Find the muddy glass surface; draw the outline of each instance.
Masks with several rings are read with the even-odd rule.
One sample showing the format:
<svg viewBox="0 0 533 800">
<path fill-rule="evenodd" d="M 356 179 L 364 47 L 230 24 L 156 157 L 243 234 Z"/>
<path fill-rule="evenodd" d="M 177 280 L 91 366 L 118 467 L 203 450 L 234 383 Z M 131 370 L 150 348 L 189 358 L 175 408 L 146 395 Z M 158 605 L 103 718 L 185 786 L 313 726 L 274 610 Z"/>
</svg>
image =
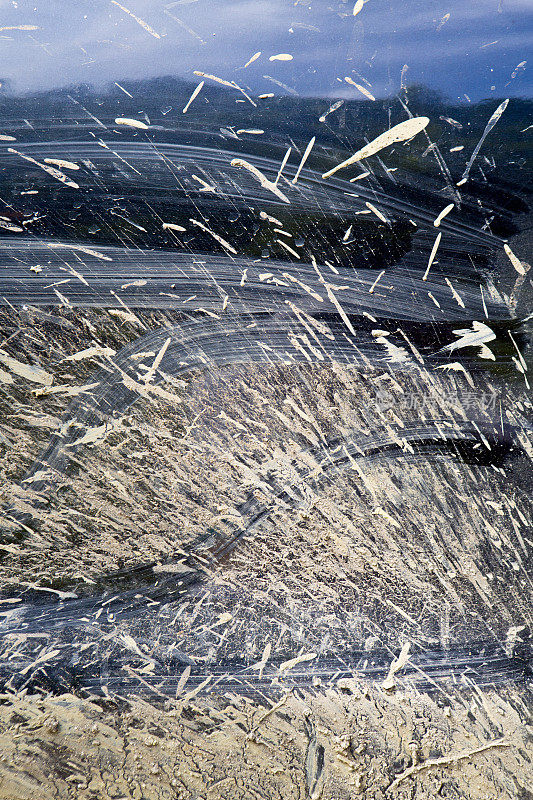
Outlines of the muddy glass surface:
<svg viewBox="0 0 533 800">
<path fill-rule="evenodd" d="M 0 797 L 410 797 L 530 797 L 531 787 L 531 493 L 532 477 L 531 80 L 527 62 L 532 30 L 531 7 L 520 0 L 436 3 L 370 0 L 319 2 L 197 0 L 75 3 L 25 0 L 4 7 L 0 27 L 0 745 Z"/>
</svg>

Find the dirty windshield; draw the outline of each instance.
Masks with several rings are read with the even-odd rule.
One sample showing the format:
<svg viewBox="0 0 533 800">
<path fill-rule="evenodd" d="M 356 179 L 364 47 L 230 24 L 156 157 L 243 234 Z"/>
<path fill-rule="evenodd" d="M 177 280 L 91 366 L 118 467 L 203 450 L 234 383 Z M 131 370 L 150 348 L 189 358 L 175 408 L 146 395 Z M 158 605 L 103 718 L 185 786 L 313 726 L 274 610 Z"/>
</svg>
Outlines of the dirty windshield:
<svg viewBox="0 0 533 800">
<path fill-rule="evenodd" d="M 2 5 L 0 24 L 0 746 L 0 797 L 171 798 L 531 797 L 532 554 L 531 501 L 533 443 L 531 226 L 531 6 L 522 0 L 423 2 L 419 0 L 233 0 L 22 0 Z"/>
</svg>

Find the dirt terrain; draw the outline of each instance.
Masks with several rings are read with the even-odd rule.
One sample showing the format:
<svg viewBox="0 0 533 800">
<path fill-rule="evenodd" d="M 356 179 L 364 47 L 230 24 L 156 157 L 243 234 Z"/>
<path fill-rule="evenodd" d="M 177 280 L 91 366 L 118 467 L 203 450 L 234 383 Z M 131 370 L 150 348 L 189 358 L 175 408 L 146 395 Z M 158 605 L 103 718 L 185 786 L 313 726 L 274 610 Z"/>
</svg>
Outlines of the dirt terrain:
<svg viewBox="0 0 533 800">
<path fill-rule="evenodd" d="M 286 695 L 273 706 L 231 696 L 168 701 L 163 709 L 141 700 L 118 702 L 90 702 L 68 694 L 52 698 L 3 696 L 0 708 L 0 797 L 6 800 L 62 798 L 130 798 L 150 800 L 211 800 L 229 798 L 332 799 L 441 798 L 518 798 L 526 800 L 531 797 L 532 724 L 520 690 L 459 692 L 455 688 L 432 698 L 400 686 L 394 692 L 350 682 L 314 694 Z"/>
</svg>

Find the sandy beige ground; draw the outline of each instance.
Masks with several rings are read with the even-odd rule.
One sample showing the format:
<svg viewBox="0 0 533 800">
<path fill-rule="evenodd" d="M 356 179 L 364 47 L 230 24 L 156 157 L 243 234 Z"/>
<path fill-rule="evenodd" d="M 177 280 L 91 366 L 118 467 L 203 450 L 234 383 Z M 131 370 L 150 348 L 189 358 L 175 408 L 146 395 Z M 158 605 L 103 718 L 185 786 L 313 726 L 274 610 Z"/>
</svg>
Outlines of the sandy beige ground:
<svg viewBox="0 0 533 800">
<path fill-rule="evenodd" d="M 68 695 L 46 700 L 28 697 L 3 698 L 0 708 L 0 797 L 6 800 L 62 798 L 109 798 L 203 800 L 230 798 L 322 798 L 329 800 L 404 798 L 465 798 L 481 800 L 488 798 L 530 798 L 533 790 L 531 764 L 533 753 L 531 719 L 518 692 L 455 694 L 447 706 L 424 695 L 352 686 L 353 693 L 331 689 L 318 696 L 290 696 L 265 719 L 265 707 L 242 699 L 223 697 L 184 703 L 169 702 L 165 711 L 138 700 L 119 708 L 114 703 L 96 704 Z M 324 765 L 320 774 L 321 747 Z"/>
</svg>

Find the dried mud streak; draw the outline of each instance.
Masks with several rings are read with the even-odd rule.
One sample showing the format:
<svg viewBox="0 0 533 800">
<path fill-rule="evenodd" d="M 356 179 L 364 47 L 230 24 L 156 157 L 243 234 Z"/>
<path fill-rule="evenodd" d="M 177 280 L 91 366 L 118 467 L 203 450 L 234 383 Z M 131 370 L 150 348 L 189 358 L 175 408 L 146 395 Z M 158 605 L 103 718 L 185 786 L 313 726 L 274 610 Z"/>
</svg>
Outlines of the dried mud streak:
<svg viewBox="0 0 533 800">
<path fill-rule="evenodd" d="M 193 436 L 191 443 L 196 447 L 202 444 L 205 435 L 207 431 L 211 431 L 202 447 L 201 451 L 198 455 L 198 465 L 203 462 L 205 464 L 210 463 L 210 468 L 212 472 L 214 466 L 212 457 L 216 452 L 218 460 L 222 454 L 235 451 L 235 441 L 232 437 L 232 419 L 238 427 L 240 418 L 243 422 L 250 417 L 251 409 L 255 406 L 255 413 L 258 424 L 265 424 L 268 420 L 270 431 L 269 439 L 273 446 L 276 441 L 285 441 L 289 430 L 286 426 L 292 424 L 287 421 L 277 425 L 273 425 L 272 419 L 265 417 L 265 405 L 261 411 L 261 404 L 256 405 L 257 401 L 251 399 L 255 397 L 260 397 L 266 402 L 274 403 L 274 407 L 282 408 L 285 415 L 285 417 L 292 407 L 285 404 L 281 406 L 279 404 L 279 399 L 275 399 L 277 393 L 283 387 L 282 397 L 293 397 L 292 403 L 297 402 L 302 408 L 302 399 L 304 402 L 304 409 L 306 403 L 308 404 L 311 397 L 315 403 L 323 397 L 323 389 L 317 394 L 314 384 L 310 385 L 303 396 L 298 397 L 294 390 L 301 392 L 308 382 L 310 376 L 314 375 L 318 378 L 326 368 L 318 365 L 313 366 L 299 367 L 293 378 L 290 378 L 291 370 L 287 367 L 281 367 L 277 368 L 279 372 L 278 376 L 275 381 L 265 381 L 265 376 L 262 369 L 257 365 L 251 370 L 249 365 L 239 367 L 232 367 L 229 372 L 226 378 L 223 370 L 220 375 L 220 382 L 218 386 L 216 384 L 210 387 L 210 383 L 214 376 L 213 373 L 206 373 L 202 381 L 211 376 L 205 385 L 205 390 L 201 390 L 201 383 L 195 391 L 200 390 L 200 394 L 192 405 L 195 407 L 201 407 L 205 409 L 204 413 L 207 417 L 201 421 L 201 428 L 198 428 L 199 421 L 189 435 Z M 246 548 L 243 552 L 239 560 L 242 564 L 242 555 L 245 555 L 246 567 L 246 571 L 242 570 L 237 562 L 228 574 L 224 566 L 224 573 L 230 578 L 234 569 L 237 569 L 232 579 L 235 583 L 235 585 L 245 587 L 255 585 L 255 592 L 259 591 L 261 596 L 263 580 L 262 576 L 259 580 L 253 578 L 254 572 L 258 571 L 259 575 L 266 567 L 266 574 L 269 574 L 272 578 L 280 567 L 284 558 L 283 551 L 279 552 L 279 545 L 274 542 L 270 533 L 261 528 L 258 533 L 260 537 L 264 537 L 267 533 L 266 543 L 266 547 L 262 547 L 260 551 Z M 332 371 L 331 376 L 334 380 L 334 384 L 340 381 L 337 387 L 337 393 L 341 390 L 345 393 L 345 398 L 343 403 L 340 395 L 336 403 L 337 409 L 334 414 L 341 415 L 339 421 L 345 416 L 348 421 L 355 410 L 354 403 L 360 404 L 365 395 L 360 395 L 365 386 L 365 382 L 361 383 L 361 377 L 357 372 L 333 363 L 327 366 L 328 373 Z M 346 484 L 344 480 L 341 480 L 342 474 L 338 474 L 338 470 L 334 469 L 335 481 L 335 492 L 329 496 L 335 505 L 331 506 L 326 506 L 328 517 L 328 527 L 330 531 L 336 538 L 331 540 L 332 546 L 341 553 L 345 555 L 351 551 L 346 551 L 346 545 L 347 541 L 345 532 L 343 531 L 339 539 L 340 530 L 336 530 L 335 516 L 331 517 L 333 509 L 337 508 L 336 514 L 342 511 L 346 520 L 350 519 L 353 526 L 353 510 L 349 512 L 349 516 L 346 516 L 346 511 L 341 507 L 346 503 L 342 498 L 344 493 L 348 499 L 353 493 L 353 488 L 349 488 L 351 483 Z M 309 488 L 311 491 L 309 498 L 313 503 L 313 497 L 317 490 L 318 486 L 312 484 L 306 488 L 308 481 L 305 470 L 310 468 L 304 466 L 304 470 L 302 474 L 298 476 L 298 470 L 302 468 L 298 466 L 299 462 L 307 452 L 307 457 L 314 453 L 314 457 L 317 464 L 316 457 L 322 452 L 321 445 L 314 450 L 309 448 L 302 450 L 301 442 L 296 449 L 297 459 L 292 466 L 288 463 L 280 462 L 276 469 L 281 469 L 280 476 L 288 470 L 288 475 L 296 466 L 296 471 L 291 479 L 292 484 L 282 483 L 282 487 L 303 485 L 304 494 L 300 496 L 304 498 Z M 480 673 L 473 676 L 475 680 L 481 682 L 486 681 L 491 682 L 495 680 L 506 680 L 509 678 L 513 679 L 519 675 L 521 667 L 519 662 L 501 662 L 501 667 L 501 672 L 496 671 L 500 668 L 498 665 L 497 667 L 499 655 L 490 656 L 494 661 L 496 672 Z M 310 526 L 308 512 L 306 512 L 306 526 L 309 526 L 309 534 L 306 543 L 299 541 L 301 537 L 299 534 L 295 542 L 299 542 L 297 546 L 302 555 L 305 555 L 316 540 L 322 540 L 325 531 L 324 524 L 324 520 L 320 518 L 320 514 Z M 355 547 L 354 555 L 350 556 L 351 563 L 350 570 L 355 569 L 357 574 L 363 575 L 364 571 L 358 563 L 358 559 L 362 557 L 367 561 L 367 569 L 375 570 L 375 563 L 371 557 L 369 561 L 369 554 L 364 556 L 365 550 L 368 552 L 368 542 L 363 546 L 363 539 L 360 544 L 356 544 L 357 538 L 354 543 L 348 544 L 348 548 Z M 63 617 L 63 622 L 59 625 L 64 625 L 69 619 L 72 620 L 71 611 L 76 605 L 76 601 L 68 601 L 55 608 L 49 607 L 49 612 L 46 611 L 46 605 L 40 607 L 43 614 L 43 623 L 49 613 L 52 613 L 52 618 L 57 614 Z M 332 436 L 329 429 L 332 423 L 332 408 L 330 405 L 325 417 L 326 406 L 321 410 L 317 409 L 307 412 L 310 420 L 314 420 L 314 424 L 327 425 L 324 429 L 324 435 Z M 327 589 L 327 582 L 331 580 L 335 580 L 334 576 L 337 569 L 346 569 L 346 564 L 338 564 L 335 567 L 335 561 L 339 561 L 337 556 L 329 567 L 327 561 L 323 562 L 323 554 L 319 557 L 323 565 L 324 575 L 320 580 L 317 589 L 321 592 Z M 442 677 L 450 674 L 450 660 L 452 657 L 452 653 L 448 654 L 447 660 L 440 668 L 438 658 L 435 664 L 438 673 L 432 671 L 429 652 L 430 646 L 427 642 L 423 647 L 427 653 L 426 664 L 422 664 L 422 669 L 427 666 L 432 675 Z M 445 477 L 439 471 L 435 472 L 433 468 L 428 464 L 426 472 L 426 481 L 428 475 L 434 474 L 432 480 L 437 481 L 437 485 L 440 480 L 444 480 L 447 485 L 453 485 L 453 482 L 457 481 L 461 471 L 455 468 Z M 365 514 L 372 514 L 372 507 L 378 505 L 382 508 L 386 508 L 389 501 L 384 499 L 390 496 L 391 487 L 387 488 L 385 483 L 381 492 L 382 499 L 375 499 L 369 509 L 366 502 L 359 512 Z M 312 430 L 305 421 L 299 420 L 297 414 L 293 411 L 293 419 L 294 431 L 291 436 L 296 436 L 295 444 L 299 437 L 305 434 L 307 438 Z M 281 510 L 283 515 L 282 519 L 276 522 L 277 525 L 281 524 L 282 527 L 290 530 L 294 523 L 290 518 L 294 518 L 294 507 L 291 502 L 287 508 L 287 511 L 283 511 L 283 504 L 276 514 L 278 518 Z M 405 560 L 405 545 L 399 542 L 402 537 L 398 536 L 398 545 L 395 545 L 390 539 L 389 531 L 395 528 L 390 529 L 387 524 L 383 524 L 380 535 L 389 537 L 389 548 L 391 545 L 397 550 L 399 546 L 399 552 L 403 551 L 402 560 Z M 328 681 L 334 671 L 342 667 L 342 663 L 331 661 L 329 667 L 327 660 L 324 662 L 325 670 L 323 677 Z M 471 653 L 469 657 L 466 653 L 465 656 L 461 656 L 457 664 L 452 669 L 459 669 L 459 673 L 463 672 L 467 663 L 473 664 L 473 660 L 467 661 L 473 657 Z M 302 681 L 307 684 L 313 676 L 312 670 L 308 672 L 302 672 L 301 675 L 294 675 L 290 678 L 297 683 Z M 116 605 L 114 609 L 119 611 L 119 618 L 122 611 L 126 617 L 128 614 L 129 602 L 129 595 L 123 595 L 122 600 L 124 604 L 122 610 L 120 602 Z M 205 675 L 214 674 L 211 667 L 208 672 L 200 673 L 196 671 L 191 683 L 192 686 L 198 686 Z M 464 562 L 465 552 L 464 554 L 465 531 L 463 531 L 459 541 L 459 548 L 457 558 Z M 373 672 L 366 669 L 364 671 L 375 677 L 386 674 L 387 668 L 385 663 L 381 668 L 376 663 L 376 670 Z M 125 684 L 122 678 L 116 686 L 116 690 L 120 692 L 125 690 L 129 691 L 133 690 L 134 682 L 130 684 Z M 273 491 L 268 501 L 278 503 L 279 493 L 275 487 L 279 478 L 276 478 L 273 488 L 269 489 L 269 494 Z M 163 596 L 169 599 L 169 593 L 172 593 L 172 583 L 161 583 L 161 589 Z M 165 679 L 163 674 L 159 680 L 163 680 L 162 687 L 164 687 L 164 691 L 172 691 L 172 677 Z M 220 404 L 223 397 L 223 410 L 225 406 L 226 421 L 215 420 L 221 411 Z M 371 468 L 371 461 L 370 459 L 366 473 L 366 479 L 374 481 L 375 479 L 370 477 L 375 473 L 375 468 Z M 368 434 L 366 434 L 366 441 L 372 442 L 372 448 L 376 443 L 380 446 L 391 440 L 386 438 L 382 440 L 368 440 Z M 390 583 L 391 579 L 391 568 L 394 575 L 394 560 L 387 567 L 387 582 Z M 216 611 L 217 606 L 216 601 L 211 612 L 210 610 L 211 619 L 218 613 L 224 613 L 224 605 L 220 606 L 220 612 Z M 253 691 L 254 681 L 246 680 L 243 686 L 245 691 Z M 263 684 L 265 691 L 271 684 L 273 675 L 269 672 Z M 112 452 L 105 448 L 98 457 L 107 460 L 112 454 Z M 418 562 L 418 556 L 415 556 L 415 561 L 413 565 L 413 577 L 420 569 L 420 565 Z M 448 503 L 445 514 L 449 517 L 451 513 L 454 518 L 457 514 Z M 508 600 L 504 600 L 504 604 L 512 615 L 510 619 L 516 618 L 516 611 L 511 611 L 512 606 L 508 606 Z M 435 523 L 442 513 L 442 510 L 440 506 L 434 509 Z M 216 485 L 216 480 L 213 473 L 207 484 L 204 484 L 204 492 L 208 484 Z M 401 568 L 398 573 L 398 579 L 401 572 L 401 581 L 404 582 L 406 577 L 405 568 Z M 221 470 L 218 474 L 223 475 L 226 468 L 223 463 L 227 461 L 227 454 L 221 463 Z M 197 512 L 192 509 L 186 513 L 189 519 L 194 519 Z M 347 434 L 346 426 L 340 428 L 342 431 L 341 441 L 346 440 Z M 114 679 L 111 672 L 106 679 L 109 686 L 115 685 L 113 682 Z M 243 599 L 243 606 L 249 603 L 251 609 L 253 606 L 253 601 L 250 605 L 251 598 L 247 599 L 246 593 Z M 298 597 L 299 592 L 297 586 L 293 586 L 292 590 L 294 598 Z M 94 683 L 91 679 L 90 684 L 94 690 L 99 690 L 99 682 Z M 421 546 L 421 542 L 419 540 L 415 545 L 413 542 L 413 554 L 416 553 L 417 548 Z M 479 486 L 480 474 L 478 470 L 476 470 L 475 484 Z M 239 377 L 237 381 L 231 379 L 231 374 L 236 370 Z M 479 531 L 474 525 L 471 536 L 479 536 Z M 411 465 L 409 474 L 413 475 L 416 473 L 420 476 L 420 469 L 414 471 Z M 430 509 L 427 509 L 424 525 L 426 531 L 429 519 L 427 515 Z M 95 451 L 89 456 L 93 465 L 99 462 L 95 462 Z M 396 515 L 395 511 L 388 506 L 388 513 L 393 515 L 393 520 Z M 417 528 L 419 521 L 415 518 L 413 521 L 413 531 Z M 386 590 L 384 588 L 383 597 L 385 598 L 390 595 L 390 589 Z M 246 614 L 239 624 L 246 628 Z M 317 644 L 311 638 L 309 650 L 314 648 Z M 383 578 L 379 578 L 375 575 L 376 586 L 379 586 Z M 328 480 L 326 483 L 328 493 L 331 493 L 332 488 Z M 465 519 L 463 514 L 459 511 L 459 516 L 462 516 L 461 524 L 464 528 Z M 161 419 L 162 423 L 165 418 L 166 411 L 161 407 L 162 418 Z M 282 580 L 286 582 L 288 577 L 285 569 L 282 570 L 284 574 Z M 202 454 L 207 444 L 206 456 L 210 452 L 212 454 L 206 458 Z M 374 516 L 374 524 L 377 525 L 380 518 L 379 516 Z M 162 567 L 168 560 L 168 555 L 162 559 Z M 380 478 L 373 491 L 375 492 L 383 478 Z M 400 512 L 400 519 L 405 520 L 405 512 Z M 417 379 L 413 378 L 412 386 L 417 386 Z M 378 658 L 378 650 L 372 656 L 374 660 Z M 483 649 L 483 645 L 479 640 L 476 646 Z M 480 661 L 476 662 L 482 667 L 483 665 L 483 655 Z M 322 634 L 321 629 L 317 630 L 319 639 Z M 281 556 L 281 562 L 276 566 L 276 561 Z M 302 565 L 302 567 L 308 571 L 309 565 Z M 414 587 L 421 577 L 419 575 L 415 581 Z M 350 634 L 347 630 L 347 635 L 353 637 L 353 629 Z M 329 466 L 326 462 L 326 478 Z M 246 572 L 252 568 L 252 572 L 246 576 Z M 232 446 L 228 450 L 228 443 L 233 442 Z M 362 436 L 359 441 L 365 441 L 365 436 Z M 171 673 L 174 668 L 168 663 Z M 365 408 L 366 404 L 363 402 L 360 408 Z M 411 481 L 406 475 L 407 485 Z M 525 606 L 523 610 L 527 617 L 527 610 Z M 274 394 L 270 399 L 268 394 L 274 392 Z M 173 470 L 179 462 L 174 462 Z M 300 572 L 302 568 L 296 568 L 296 572 Z M 193 475 L 197 468 L 192 467 Z M 412 614 L 413 609 L 406 606 Z M 242 608 L 239 613 L 240 616 L 245 608 Z M 166 446 L 164 438 L 161 444 Z M 304 509 L 308 502 L 304 500 Z M 152 679 L 149 675 L 149 682 L 153 683 Z M 213 435 L 212 445 L 209 442 Z M 145 410 L 152 416 L 148 408 Z M 215 450 L 211 447 L 216 443 Z M 352 560 L 353 556 L 357 557 L 355 561 Z M 413 634 L 405 631 L 408 636 Z M 309 621 L 303 623 L 309 626 Z M 237 668 L 242 669 L 242 663 Z M 332 521 L 335 526 L 331 529 Z M 368 393 L 368 386 L 364 391 Z M 457 426 L 457 419 L 453 422 Z M 416 436 L 421 435 L 418 430 Z M 409 464 L 409 459 L 407 455 L 407 464 Z M 86 496 L 86 487 L 83 492 Z M 378 596 L 381 590 L 377 589 Z M 269 562 L 267 566 L 265 557 Z M 207 394 L 202 394 L 206 389 Z M 252 444 L 253 440 L 252 438 L 249 443 Z M 490 497 L 490 493 L 484 497 Z M 253 561 L 249 561 L 250 557 L 252 557 Z M 142 577 L 142 569 L 139 577 Z M 355 654 L 356 659 L 360 657 Z M 228 390 L 231 385 L 231 392 Z M 268 477 L 268 470 L 265 476 Z M 312 549 L 309 554 L 312 556 Z M 310 373 L 307 377 L 305 373 Z M 435 376 L 431 379 L 435 381 Z M 348 406 L 344 404 L 348 401 Z M 230 469 L 235 469 L 233 465 Z M 474 539 L 472 539 L 471 547 L 473 543 Z M 390 550 L 391 554 L 395 550 Z M 301 610 L 297 612 L 301 615 Z M 505 618 L 506 610 L 502 622 Z M 101 622 L 106 622 L 103 618 Z M 505 537 L 509 536 L 506 532 Z M 313 511 L 313 517 L 316 515 Z M 422 546 L 426 548 L 427 544 Z M 424 658 L 424 654 L 422 654 L 422 659 Z M 256 391 L 260 388 L 260 392 Z M 199 400 L 203 395 L 203 399 Z M 348 398 L 352 398 L 350 402 Z M 438 470 L 442 470 L 441 466 Z M 270 368 L 271 373 L 273 368 Z M 391 622 L 389 619 L 389 626 Z M 408 508 L 409 504 L 405 507 Z M 469 523 L 472 524 L 473 520 Z M 79 633 L 83 636 L 82 632 Z M 438 389 L 436 393 L 438 395 Z"/>
<path fill-rule="evenodd" d="M 58 300 L 54 288 L 59 285 L 65 306 L 110 308 L 115 302 L 109 294 L 115 292 L 125 306 L 133 308 L 166 308 L 187 313 L 205 309 L 220 314 L 223 310 L 222 296 L 227 294 L 234 313 L 286 312 L 289 300 L 308 313 L 328 313 L 336 310 L 328 296 L 314 266 L 304 262 L 295 264 L 273 259 L 264 264 L 242 256 L 214 255 L 198 252 L 148 251 L 106 246 L 99 247 L 100 257 L 85 251 L 77 272 L 83 276 L 83 281 L 65 271 L 65 252 L 58 253 L 53 240 L 3 238 L 0 259 L 2 270 L 2 294 L 0 302 L 7 305 L 56 305 Z M 467 321 L 486 316 L 478 283 L 470 277 L 458 275 L 454 282 L 465 306 L 461 306 L 454 298 L 444 277 L 436 274 L 425 281 L 409 261 L 389 269 L 378 290 L 371 291 L 376 278 L 376 271 L 369 269 L 346 270 L 330 284 L 334 291 L 338 283 L 344 288 L 335 294 L 348 314 L 358 315 L 367 314 L 377 318 L 439 323 Z M 510 320 L 514 314 L 511 306 L 484 281 L 487 315 L 494 320 Z M 46 261 L 46 272 L 29 277 L 28 271 L 35 260 Z M 147 282 L 139 289 L 131 282 L 141 278 Z M 428 299 L 428 291 L 432 292 L 440 306 Z M 246 269 L 246 282 L 240 279 Z M 327 267 L 319 266 L 324 275 Z M 68 251 L 69 243 L 61 245 Z"/>
</svg>

